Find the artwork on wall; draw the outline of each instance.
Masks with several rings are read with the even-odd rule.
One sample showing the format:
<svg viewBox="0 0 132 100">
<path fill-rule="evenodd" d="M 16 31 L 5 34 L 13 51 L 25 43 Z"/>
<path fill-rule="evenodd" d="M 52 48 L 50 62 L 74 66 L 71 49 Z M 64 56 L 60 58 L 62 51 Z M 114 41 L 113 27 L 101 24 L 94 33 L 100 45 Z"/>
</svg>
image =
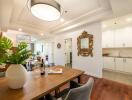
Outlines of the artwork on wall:
<svg viewBox="0 0 132 100">
<path fill-rule="evenodd" d="M 57 45 L 57 48 L 61 48 L 61 44 L 59 42 Z"/>
<path fill-rule="evenodd" d="M 79 57 L 79 55 L 84 56 L 89 56 L 93 57 L 93 35 L 92 34 L 88 34 L 85 30 L 77 39 L 77 43 L 78 55 Z"/>
</svg>

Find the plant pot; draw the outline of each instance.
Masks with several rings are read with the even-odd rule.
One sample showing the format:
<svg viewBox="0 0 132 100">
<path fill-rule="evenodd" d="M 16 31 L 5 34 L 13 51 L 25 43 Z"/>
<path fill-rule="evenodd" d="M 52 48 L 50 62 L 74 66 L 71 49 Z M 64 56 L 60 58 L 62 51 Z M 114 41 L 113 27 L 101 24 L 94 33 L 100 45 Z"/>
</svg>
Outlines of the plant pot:
<svg viewBox="0 0 132 100">
<path fill-rule="evenodd" d="M 23 87 L 26 82 L 27 76 L 27 71 L 22 65 L 18 64 L 11 64 L 7 70 L 6 72 L 6 76 L 8 81 L 8 86 L 13 89 L 18 89 Z"/>
</svg>

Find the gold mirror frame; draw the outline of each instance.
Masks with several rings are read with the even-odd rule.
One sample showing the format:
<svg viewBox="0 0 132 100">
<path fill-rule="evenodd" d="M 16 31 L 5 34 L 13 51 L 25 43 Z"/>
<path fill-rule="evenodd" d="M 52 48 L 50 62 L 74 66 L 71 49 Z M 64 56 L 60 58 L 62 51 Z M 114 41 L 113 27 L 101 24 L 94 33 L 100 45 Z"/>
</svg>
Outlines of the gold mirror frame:
<svg viewBox="0 0 132 100">
<path fill-rule="evenodd" d="M 83 56 L 89 56 L 93 57 L 93 35 L 89 34 L 85 31 L 81 34 L 83 35 L 81 35 L 77 38 L 77 42 L 78 56 L 80 55 Z M 85 39 L 83 38 L 88 38 L 89 43 L 87 48 L 81 48 L 81 39 Z"/>
</svg>

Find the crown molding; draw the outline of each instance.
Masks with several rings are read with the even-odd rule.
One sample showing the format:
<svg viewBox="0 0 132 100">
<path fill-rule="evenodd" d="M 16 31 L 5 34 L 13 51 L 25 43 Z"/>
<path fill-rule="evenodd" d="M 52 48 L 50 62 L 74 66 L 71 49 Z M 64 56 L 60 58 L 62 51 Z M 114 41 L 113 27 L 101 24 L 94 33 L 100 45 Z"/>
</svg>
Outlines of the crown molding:
<svg viewBox="0 0 132 100">
<path fill-rule="evenodd" d="M 62 25 L 57 27 L 53 30 L 52 29 L 51 34 L 58 34 L 63 32 L 68 31 L 72 29 L 77 28 L 83 25 L 93 23 L 99 21 L 105 20 L 109 18 L 112 18 L 113 17 L 113 13 L 112 10 L 108 10 L 100 8 L 98 9 L 97 9 L 93 11 L 91 11 L 91 12 L 84 15 L 76 19 L 66 23 Z"/>
</svg>

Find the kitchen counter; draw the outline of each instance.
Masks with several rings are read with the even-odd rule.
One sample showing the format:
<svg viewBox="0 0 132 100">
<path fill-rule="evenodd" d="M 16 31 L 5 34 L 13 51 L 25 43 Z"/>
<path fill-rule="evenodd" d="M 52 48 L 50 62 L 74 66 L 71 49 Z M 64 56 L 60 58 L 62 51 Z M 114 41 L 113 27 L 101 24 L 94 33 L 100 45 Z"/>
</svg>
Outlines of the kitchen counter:
<svg viewBox="0 0 132 100">
<path fill-rule="evenodd" d="M 120 56 L 102 56 L 104 57 L 108 57 L 119 58 L 132 58 L 132 57 L 128 57 Z"/>
</svg>

